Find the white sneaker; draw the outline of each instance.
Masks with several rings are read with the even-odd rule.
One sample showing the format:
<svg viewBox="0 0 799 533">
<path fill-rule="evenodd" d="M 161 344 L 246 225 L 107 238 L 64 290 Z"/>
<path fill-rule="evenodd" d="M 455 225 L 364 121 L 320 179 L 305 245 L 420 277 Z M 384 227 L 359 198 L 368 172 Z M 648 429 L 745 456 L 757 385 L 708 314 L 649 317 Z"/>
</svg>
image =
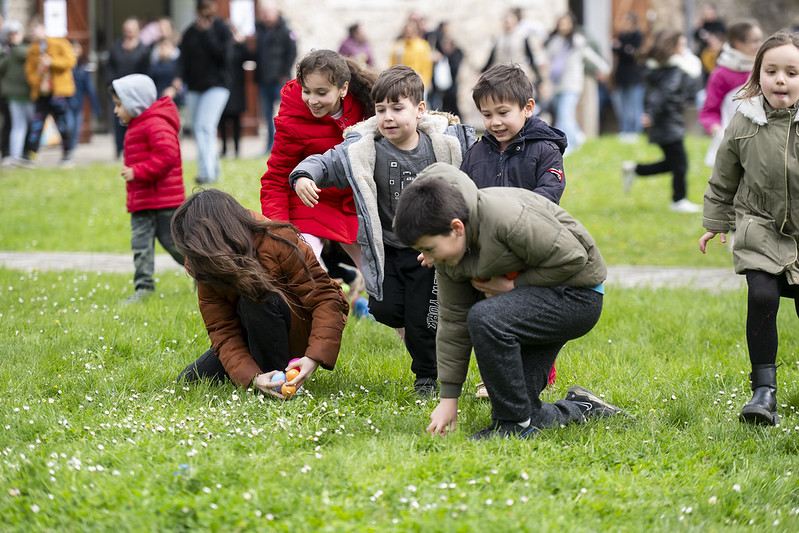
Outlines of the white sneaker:
<svg viewBox="0 0 799 533">
<path fill-rule="evenodd" d="M 637 164 L 633 161 L 624 161 L 621 166 L 622 168 L 622 182 L 623 188 L 625 193 L 629 193 L 634 182 L 637 177 L 636 168 Z"/>
<path fill-rule="evenodd" d="M 669 209 L 674 212 L 687 214 L 692 213 L 698 213 L 702 212 L 702 206 L 693 203 L 689 201 L 685 198 L 670 204 Z"/>
<path fill-rule="evenodd" d="M 13 163 L 16 166 L 20 168 L 33 169 L 37 167 L 37 163 L 35 160 L 23 158 L 14 158 Z"/>
</svg>

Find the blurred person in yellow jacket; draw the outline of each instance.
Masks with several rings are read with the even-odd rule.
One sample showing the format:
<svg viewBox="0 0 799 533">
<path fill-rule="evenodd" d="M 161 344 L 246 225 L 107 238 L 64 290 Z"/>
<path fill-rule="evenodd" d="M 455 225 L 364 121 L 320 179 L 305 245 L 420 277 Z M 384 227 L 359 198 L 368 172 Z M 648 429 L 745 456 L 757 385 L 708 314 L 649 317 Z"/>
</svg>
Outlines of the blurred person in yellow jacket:
<svg viewBox="0 0 799 533">
<path fill-rule="evenodd" d="M 30 128 L 28 140 L 30 150 L 26 158 L 30 165 L 34 164 L 46 116 L 52 115 L 62 139 L 63 153 L 61 162 L 63 167 L 71 165 L 71 142 L 69 129 L 67 125 L 68 99 L 75 94 L 75 86 L 72 71 L 77 61 L 71 44 L 66 38 L 47 37 L 42 19 L 34 18 L 30 24 L 29 31 L 31 42 L 25 64 L 25 73 L 31 89 L 30 99 L 35 102 L 34 118 Z"/>
</svg>

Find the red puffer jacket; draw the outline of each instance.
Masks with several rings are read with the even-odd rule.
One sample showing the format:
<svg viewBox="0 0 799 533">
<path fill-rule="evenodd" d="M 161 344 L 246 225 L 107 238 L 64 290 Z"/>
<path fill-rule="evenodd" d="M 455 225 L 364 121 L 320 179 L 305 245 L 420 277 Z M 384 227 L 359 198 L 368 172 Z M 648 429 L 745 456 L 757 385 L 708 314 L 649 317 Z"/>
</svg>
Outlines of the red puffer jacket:
<svg viewBox="0 0 799 533">
<path fill-rule="evenodd" d="M 150 209 L 162 209 L 178 207 L 185 199 L 179 139 L 180 120 L 177 108 L 170 97 L 162 97 L 140 115 L 132 119 L 128 125 L 124 141 L 124 161 L 126 166 L 133 168 L 135 178 L 127 183 L 127 209 L 130 213 Z"/>
<path fill-rule="evenodd" d="M 301 98 L 302 87 L 296 79 L 288 82 L 281 91 L 281 102 L 278 114 L 275 118 L 275 143 L 267 164 L 268 168 L 261 180 L 261 202 L 263 214 L 273 220 L 290 221 L 302 232 L 344 243 L 352 243 L 356 240 L 358 224 L 351 189 L 325 189 L 320 194 L 319 203 L 313 208 L 306 207 L 289 185 L 288 176 L 301 161 L 311 155 L 323 153 L 342 142 L 344 129 L 366 119 L 362 104 L 348 93 L 343 100 L 343 116 L 337 120 L 329 116 L 315 118 Z"/>
</svg>

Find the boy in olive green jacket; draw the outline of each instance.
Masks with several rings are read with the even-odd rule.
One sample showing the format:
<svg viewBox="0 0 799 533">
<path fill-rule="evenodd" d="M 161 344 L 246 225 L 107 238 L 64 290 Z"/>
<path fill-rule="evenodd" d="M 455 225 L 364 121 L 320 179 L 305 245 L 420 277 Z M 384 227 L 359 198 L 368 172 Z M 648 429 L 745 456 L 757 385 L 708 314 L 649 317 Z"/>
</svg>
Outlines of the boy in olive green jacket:
<svg viewBox="0 0 799 533">
<path fill-rule="evenodd" d="M 472 437 L 478 439 L 499 436 L 533 437 L 539 428 L 583 420 L 586 416 L 609 416 L 621 411 L 580 386 L 570 387 L 565 399 L 548 405 L 540 400 L 551 367 L 565 342 L 588 333 L 600 317 L 607 268 L 589 232 L 558 205 L 528 190 L 508 187 L 479 189 L 461 170 L 438 162 L 425 169 L 401 194 L 394 221 L 394 232 L 401 241 L 417 250 L 423 265 L 436 268 L 439 285 L 439 321 L 436 344 L 441 401 L 432 414 L 428 432 L 436 435 L 455 428 L 458 400 L 467 373 L 472 347 L 492 405 L 492 424 Z"/>
</svg>

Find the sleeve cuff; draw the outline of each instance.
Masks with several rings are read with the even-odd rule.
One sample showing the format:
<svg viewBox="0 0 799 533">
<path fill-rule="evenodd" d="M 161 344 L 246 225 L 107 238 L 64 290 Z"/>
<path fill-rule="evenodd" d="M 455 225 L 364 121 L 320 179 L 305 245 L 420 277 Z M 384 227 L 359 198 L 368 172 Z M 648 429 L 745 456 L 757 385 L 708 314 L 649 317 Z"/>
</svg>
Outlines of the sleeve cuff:
<svg viewBox="0 0 799 533">
<path fill-rule="evenodd" d="M 461 395 L 462 389 L 462 384 L 456 383 L 444 382 L 440 382 L 440 398 L 457 398 Z"/>
<path fill-rule="evenodd" d="M 293 191 L 296 187 L 296 183 L 298 179 L 304 177 L 309 179 L 313 179 L 307 172 L 301 171 L 297 171 L 291 173 L 289 177 L 289 184 Z"/>
</svg>

